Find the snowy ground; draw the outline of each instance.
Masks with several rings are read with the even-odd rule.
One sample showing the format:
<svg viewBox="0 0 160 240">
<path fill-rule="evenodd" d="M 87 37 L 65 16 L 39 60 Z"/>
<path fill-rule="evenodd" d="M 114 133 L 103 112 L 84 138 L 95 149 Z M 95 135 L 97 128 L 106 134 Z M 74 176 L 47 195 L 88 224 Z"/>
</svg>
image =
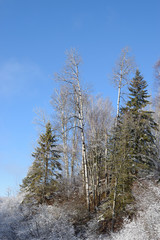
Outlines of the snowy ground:
<svg viewBox="0 0 160 240">
<path fill-rule="evenodd" d="M 97 236 L 95 232 L 97 221 L 94 219 L 85 226 L 82 233 L 77 236 L 75 234 L 75 230 L 71 220 L 71 216 L 75 213 L 71 213 L 66 209 L 62 209 L 57 206 L 40 206 L 37 210 L 33 208 L 23 207 L 21 206 L 22 196 L 20 196 L 9 198 L 0 198 L 0 239 L 3 240 L 56 240 L 64 239 L 65 240 L 77 240 L 79 239 L 94 240 L 160 240 L 160 187 L 150 182 L 144 182 L 137 185 L 134 190 L 137 203 L 138 210 L 137 217 L 130 222 L 126 220 L 122 230 L 109 236 L 104 235 L 102 236 Z"/>
</svg>

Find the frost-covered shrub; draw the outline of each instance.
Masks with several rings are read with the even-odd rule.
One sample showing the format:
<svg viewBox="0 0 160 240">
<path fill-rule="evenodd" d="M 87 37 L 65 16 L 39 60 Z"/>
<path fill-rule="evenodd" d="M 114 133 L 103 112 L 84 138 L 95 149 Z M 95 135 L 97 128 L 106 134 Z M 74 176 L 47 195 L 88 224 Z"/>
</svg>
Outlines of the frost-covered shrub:
<svg viewBox="0 0 160 240">
<path fill-rule="evenodd" d="M 111 236 L 105 235 L 98 233 L 98 221 L 96 217 L 93 218 L 84 225 L 80 226 L 80 230 L 76 237 L 75 230 L 73 223 L 75 224 L 75 218 L 77 224 L 77 219 L 81 219 L 81 217 L 76 218 L 78 213 L 78 215 L 80 210 L 76 210 L 75 207 L 67 204 L 60 208 L 60 205 L 55 205 L 49 206 L 45 205 L 35 206 L 29 206 L 22 204 L 23 196 L 19 196 L 10 198 L 0 198 L 0 240 L 64 240 L 78 240 L 82 239 L 89 240 L 160 240 L 160 186 L 157 186 L 150 182 L 143 182 L 141 186 L 139 185 L 135 187 L 134 192 L 136 200 L 137 209 L 138 209 L 136 216 L 132 221 L 126 220 L 123 227 L 119 232 L 111 234 Z"/>
<path fill-rule="evenodd" d="M 112 234 L 112 238 L 110 239 L 117 240 L 126 240 L 130 239 L 135 240 L 159 240 L 160 238 L 160 187 L 156 186 L 150 182 L 149 183 L 145 182 L 140 188 L 136 189 L 135 194 L 135 198 L 136 196 L 138 210 L 137 217 L 130 222 L 126 221 L 122 230 L 118 233 Z"/>
<path fill-rule="evenodd" d="M 137 213 L 135 218 L 132 221 L 125 219 L 123 227 L 119 232 L 113 233 L 110 236 L 106 235 L 98 235 L 93 231 L 92 233 L 91 229 L 94 229 L 92 225 L 92 227 L 88 226 L 89 227 L 87 240 L 159 240 L 160 238 L 160 186 L 157 186 L 153 184 L 154 183 L 147 181 L 149 182 L 145 182 L 139 183 L 140 185 L 135 187 L 134 191 L 134 195 L 136 200 Z"/>
<path fill-rule="evenodd" d="M 74 237 L 74 229 L 70 222 L 69 223 L 68 215 L 59 208 L 55 206 L 52 206 L 40 205 L 36 213 L 32 217 L 32 218 L 25 222 L 24 221 L 20 230 L 19 228 L 18 235 L 21 239 L 36 239 L 43 240 L 41 239 L 55 240 L 64 239 L 69 240 L 71 239 L 76 240 L 76 237 Z"/>
<path fill-rule="evenodd" d="M 16 230 L 18 227 L 20 220 L 21 222 L 22 217 L 20 212 L 19 209 L 20 204 L 23 198 L 23 196 L 20 196 L 20 195 L 16 197 L 5 198 L 1 198 L 0 207 L 0 239 L 5 239 L 10 240 L 18 239 L 16 236 Z"/>
<path fill-rule="evenodd" d="M 81 239 L 90 240 L 111 240 L 110 236 L 107 234 L 100 234 L 99 231 L 99 226 L 98 219 L 96 216 L 95 218 L 88 222 L 86 227 L 86 231 L 84 235 L 84 238 Z"/>
<path fill-rule="evenodd" d="M 0 204 L 0 239 L 3 240 L 36 240 L 34 239 L 43 240 L 45 239 L 50 240 L 57 240 L 61 239 L 68 240 L 75 240 L 77 239 L 74 234 L 74 229 L 72 225 L 69 220 L 68 214 L 64 212 L 64 209 L 60 209 L 59 207 L 53 206 L 40 205 L 39 207 L 29 207 L 22 204 L 21 203 L 22 198 L 19 197 L 15 198 L 7 198 L 3 200 Z"/>
</svg>

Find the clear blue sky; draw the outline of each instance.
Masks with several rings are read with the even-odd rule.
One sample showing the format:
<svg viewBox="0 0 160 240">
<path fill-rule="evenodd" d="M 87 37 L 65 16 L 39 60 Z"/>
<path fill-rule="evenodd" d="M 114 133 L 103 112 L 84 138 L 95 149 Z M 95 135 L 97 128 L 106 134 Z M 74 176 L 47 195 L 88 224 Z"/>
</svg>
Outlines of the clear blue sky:
<svg viewBox="0 0 160 240">
<path fill-rule="evenodd" d="M 34 149 L 37 133 L 33 120 L 35 116 L 34 109 L 41 107 L 51 114 L 50 100 L 55 84 L 52 78 L 54 72 L 59 71 L 64 63 L 65 57 L 64 52 L 72 47 L 77 48 L 84 61 L 82 69 L 83 81 L 92 85 L 95 94 L 100 93 L 104 96 L 109 96 L 115 107 L 116 101 L 116 93 L 113 87 L 110 83 L 108 76 L 111 72 L 116 60 L 120 53 L 122 48 L 126 46 L 130 47 L 141 72 L 151 88 L 153 81 L 153 66 L 160 56 L 160 0 L 136 0 L 132 1 L 124 0 L 29 0 L 0 0 L 0 110 L 1 114 L 0 121 L 0 195 L 5 195 L 8 187 L 12 188 L 15 192 L 21 182 L 22 178 L 26 176 L 28 168 L 32 163 L 31 154 Z"/>
</svg>

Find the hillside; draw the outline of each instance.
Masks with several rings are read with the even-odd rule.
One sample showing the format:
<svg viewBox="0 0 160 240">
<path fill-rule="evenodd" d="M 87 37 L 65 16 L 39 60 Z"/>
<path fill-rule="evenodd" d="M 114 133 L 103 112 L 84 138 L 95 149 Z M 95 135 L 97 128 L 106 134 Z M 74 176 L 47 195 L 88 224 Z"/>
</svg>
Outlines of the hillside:
<svg viewBox="0 0 160 240">
<path fill-rule="evenodd" d="M 61 206 L 56 204 L 48 206 L 44 205 L 40 205 L 39 207 L 31 207 L 21 204 L 24 196 L 19 196 L 7 198 L 0 198 L 0 239 L 3 240 L 45 240 L 43 239 L 52 240 L 57 240 L 61 239 L 68 240 L 76 240 L 80 239 L 93 240 L 101 239 L 108 240 L 147 240 L 156 240 L 160 239 L 160 185 L 151 181 L 142 180 L 142 181 L 135 184 L 133 190 L 136 202 L 133 208 L 138 210 L 132 220 L 124 220 L 124 224 L 121 230 L 110 235 L 98 233 L 98 216 L 93 216 L 93 218 L 81 227 L 80 232 L 77 232 L 73 221 L 74 221 L 77 212 L 69 209 L 68 205 Z"/>
</svg>

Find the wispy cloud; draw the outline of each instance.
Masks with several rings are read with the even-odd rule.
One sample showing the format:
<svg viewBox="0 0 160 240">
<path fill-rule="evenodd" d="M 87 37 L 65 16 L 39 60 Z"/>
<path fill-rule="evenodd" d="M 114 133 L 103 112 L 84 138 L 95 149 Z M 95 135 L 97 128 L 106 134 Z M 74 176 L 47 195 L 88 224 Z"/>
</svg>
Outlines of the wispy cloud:
<svg viewBox="0 0 160 240">
<path fill-rule="evenodd" d="M 14 96 L 23 94 L 23 92 L 31 86 L 34 80 L 35 81 L 39 78 L 41 77 L 41 72 L 39 68 L 36 64 L 20 63 L 21 62 L 15 60 L 11 60 L 7 62 L 6 62 L 0 66 L 0 96 L 3 97 L 12 97 Z"/>
</svg>

